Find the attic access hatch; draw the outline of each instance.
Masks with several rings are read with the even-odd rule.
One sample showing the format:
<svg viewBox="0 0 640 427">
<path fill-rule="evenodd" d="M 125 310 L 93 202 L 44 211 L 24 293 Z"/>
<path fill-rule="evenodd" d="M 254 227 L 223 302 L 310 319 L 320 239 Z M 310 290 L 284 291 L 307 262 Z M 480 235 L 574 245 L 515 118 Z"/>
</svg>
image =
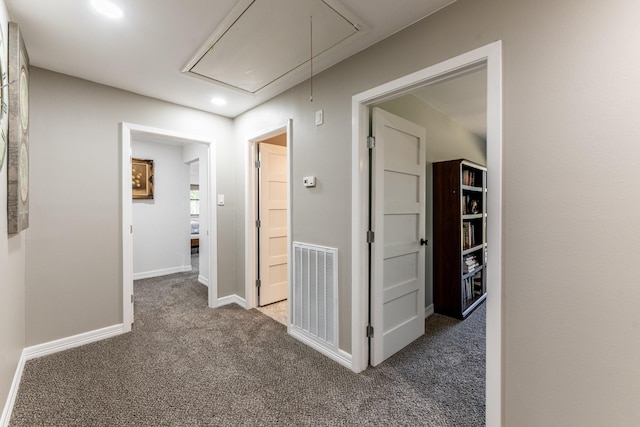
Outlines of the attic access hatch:
<svg viewBox="0 0 640 427">
<path fill-rule="evenodd" d="M 363 27 L 356 17 L 335 0 L 243 0 L 234 9 L 187 65 L 183 71 L 193 75 L 251 93 L 255 93 L 276 81 L 285 77 L 293 77 L 294 72 L 301 72 L 304 65 L 310 61 L 311 46 L 313 51 L 314 65 L 317 57 L 335 52 L 341 43 L 356 35 Z M 313 32 L 311 35 L 310 16 L 313 23 Z"/>
</svg>

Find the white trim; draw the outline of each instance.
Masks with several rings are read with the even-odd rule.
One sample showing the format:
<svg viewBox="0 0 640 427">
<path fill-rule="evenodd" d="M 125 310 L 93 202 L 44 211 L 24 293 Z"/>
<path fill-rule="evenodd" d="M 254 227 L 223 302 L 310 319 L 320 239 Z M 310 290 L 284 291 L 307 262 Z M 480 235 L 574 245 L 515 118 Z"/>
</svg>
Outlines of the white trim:
<svg viewBox="0 0 640 427">
<path fill-rule="evenodd" d="M 352 97 L 352 299 L 352 371 L 359 372 L 367 368 L 368 343 L 365 330 L 368 319 L 367 305 L 368 297 L 368 252 L 366 238 L 368 195 L 368 153 L 366 147 L 369 120 L 368 109 L 370 105 L 402 95 L 459 71 L 485 63 L 487 67 L 487 151 L 488 183 L 488 209 L 491 213 L 487 221 L 489 252 L 487 297 L 486 426 L 502 426 L 503 391 L 502 310 L 502 99 L 502 50 L 501 41 L 497 41 L 358 94 Z"/>
<path fill-rule="evenodd" d="M 189 266 L 174 267 L 165 269 L 149 271 L 146 272 L 136 273 L 133 274 L 133 280 L 138 280 L 148 278 L 158 277 L 167 275 L 172 274 L 184 272 L 191 272 L 193 267 Z"/>
<path fill-rule="evenodd" d="M 215 141 L 211 141 L 208 146 L 207 154 L 208 171 L 209 175 L 208 180 L 208 199 L 209 226 L 208 229 L 209 237 L 208 241 L 209 245 L 209 258 L 204 261 L 208 263 L 209 277 L 207 281 L 208 293 L 208 305 L 211 309 L 217 307 L 218 295 L 218 284 L 217 279 L 218 275 L 217 258 L 218 252 L 217 247 L 218 243 L 217 222 L 217 204 L 211 199 L 217 195 L 216 148 Z"/>
<path fill-rule="evenodd" d="M 197 281 L 198 279 L 198 282 L 205 286 L 209 287 L 209 282 L 207 278 L 203 276 L 199 275 Z"/>
<path fill-rule="evenodd" d="M 206 137 L 130 123 L 121 122 L 121 198 L 122 249 L 123 323 L 124 332 L 130 332 L 134 314 L 132 309 L 131 296 L 133 292 L 133 237 L 131 231 L 133 222 L 129 164 L 131 156 L 131 146 L 132 134 L 160 136 L 164 139 L 172 139 L 187 143 L 199 143 L 208 145 L 207 158 L 209 177 L 209 207 L 209 223 L 207 228 L 209 232 L 209 259 L 204 261 L 209 263 L 208 305 L 212 308 L 217 307 L 217 210 L 212 208 L 211 195 L 216 194 L 216 166 L 215 162 L 216 154 L 215 139 Z"/>
<path fill-rule="evenodd" d="M 287 142 L 287 223 L 288 230 L 287 237 L 287 259 L 291 260 L 292 203 L 291 161 L 292 155 L 292 119 L 288 119 L 286 123 L 268 129 L 246 139 L 245 156 L 245 287 L 246 309 L 257 308 L 257 290 L 255 285 L 257 277 L 257 242 L 255 229 L 256 219 L 256 181 L 257 177 L 255 165 L 256 157 L 256 144 L 260 142 L 278 135 L 286 134 Z M 288 280 L 291 284 L 292 273 L 291 263 L 288 262 Z M 288 296 L 292 293 L 289 287 Z"/>
<path fill-rule="evenodd" d="M 352 361 L 352 355 L 345 352 L 345 351 L 338 349 L 334 351 L 324 346 L 320 345 L 297 330 L 289 327 L 288 332 L 291 336 L 333 360 L 346 368 L 353 370 Z"/>
<path fill-rule="evenodd" d="M 12 412 L 15 402 L 19 388 L 20 383 L 26 360 L 25 355 L 25 351 L 23 350 L 14 374 L 13 380 L 10 387 L 9 391 L 0 420 L 0 427 L 8 427 Z"/>
<path fill-rule="evenodd" d="M 222 297 L 217 300 L 217 307 L 220 307 L 226 305 L 232 304 L 236 304 L 240 306 L 241 307 L 246 308 L 246 303 L 245 299 L 237 295 L 233 294 L 228 296 Z"/>
<path fill-rule="evenodd" d="M 286 162 L 287 164 L 287 258 L 288 262 L 287 267 L 287 273 L 288 287 L 287 296 L 289 301 L 293 293 L 293 261 L 292 257 L 293 233 L 293 224 L 292 220 L 293 216 L 293 172 L 292 168 L 293 150 L 293 119 L 288 119 L 286 126 L 287 156 Z M 292 317 L 292 303 L 287 303 L 287 329 L 289 330 L 292 323 L 290 320 Z M 336 330 L 336 337 L 339 338 Z M 339 318 L 337 322 L 339 325 Z"/>
<path fill-rule="evenodd" d="M 486 331 L 486 426 L 501 426 L 503 422 L 503 335 L 502 232 L 503 228 L 502 215 L 502 151 L 502 49 L 501 40 L 487 46 L 487 166 L 488 170 L 487 177 L 487 201 L 490 214 L 487 220 L 487 240 L 489 247 L 487 268 Z"/>
<path fill-rule="evenodd" d="M 429 317 L 434 314 L 434 304 L 430 304 L 430 305 L 425 307 L 425 319 Z"/>
<path fill-rule="evenodd" d="M 133 292 L 133 238 L 132 234 L 133 216 L 131 201 L 132 195 L 129 166 L 132 158 L 131 143 L 131 135 L 132 129 L 130 125 L 126 123 L 121 123 L 121 190 L 122 200 L 121 204 L 122 246 L 122 281 L 123 289 L 122 293 L 123 303 L 123 323 L 125 332 L 130 332 L 133 319 L 133 310 L 131 296 Z"/>
<path fill-rule="evenodd" d="M 24 349 L 24 356 L 26 361 L 33 359 L 73 348 L 98 341 L 117 336 L 125 332 L 123 323 L 99 329 L 56 340 L 33 346 Z"/>
</svg>

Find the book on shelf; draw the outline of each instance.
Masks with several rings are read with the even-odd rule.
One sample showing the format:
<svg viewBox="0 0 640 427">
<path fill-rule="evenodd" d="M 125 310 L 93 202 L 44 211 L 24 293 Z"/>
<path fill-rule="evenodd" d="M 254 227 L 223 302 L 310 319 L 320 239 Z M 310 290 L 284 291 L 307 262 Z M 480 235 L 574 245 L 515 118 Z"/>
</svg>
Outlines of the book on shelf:
<svg viewBox="0 0 640 427">
<path fill-rule="evenodd" d="M 475 246 L 475 225 L 469 222 L 463 222 L 463 249 L 467 249 Z"/>
<path fill-rule="evenodd" d="M 472 278 L 470 277 L 465 279 L 464 280 L 464 286 L 465 290 L 464 294 L 465 298 L 464 297 L 465 301 L 467 301 L 473 298 Z"/>
<path fill-rule="evenodd" d="M 482 277 L 474 277 L 473 280 L 473 292 L 475 296 L 479 296 L 483 294 Z"/>
<path fill-rule="evenodd" d="M 466 274 L 474 272 L 479 266 L 480 268 L 480 264 L 478 261 L 476 256 L 472 254 L 473 255 L 468 255 L 464 257 L 463 268 L 463 273 Z"/>
<path fill-rule="evenodd" d="M 462 174 L 462 184 L 464 185 L 471 186 L 475 186 L 476 172 L 467 169 L 463 169 Z"/>
</svg>

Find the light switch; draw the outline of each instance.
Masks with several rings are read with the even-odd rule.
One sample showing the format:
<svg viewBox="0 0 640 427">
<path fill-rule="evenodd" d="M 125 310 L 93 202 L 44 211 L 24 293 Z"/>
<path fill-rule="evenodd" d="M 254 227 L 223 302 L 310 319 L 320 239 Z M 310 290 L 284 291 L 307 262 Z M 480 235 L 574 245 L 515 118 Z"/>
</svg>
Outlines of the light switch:
<svg viewBox="0 0 640 427">
<path fill-rule="evenodd" d="M 316 183 L 315 182 L 315 176 L 308 176 L 303 178 L 303 185 L 306 187 L 315 187 Z"/>
<path fill-rule="evenodd" d="M 322 109 L 315 112 L 315 122 L 316 126 L 322 125 L 324 121 L 323 112 L 323 110 Z"/>
<path fill-rule="evenodd" d="M 218 194 L 217 197 L 217 205 L 219 206 L 223 206 L 225 205 L 224 196 L 223 194 Z"/>
</svg>

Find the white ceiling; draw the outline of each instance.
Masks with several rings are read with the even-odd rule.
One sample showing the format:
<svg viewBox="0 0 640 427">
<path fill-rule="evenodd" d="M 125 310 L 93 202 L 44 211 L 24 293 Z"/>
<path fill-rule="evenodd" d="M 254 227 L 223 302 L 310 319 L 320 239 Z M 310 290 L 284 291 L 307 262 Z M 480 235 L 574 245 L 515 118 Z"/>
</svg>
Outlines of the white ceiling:
<svg viewBox="0 0 640 427">
<path fill-rule="evenodd" d="M 255 94 L 278 80 L 288 81 L 309 78 L 311 65 L 304 67 L 313 55 L 315 63 L 338 52 L 347 40 L 365 33 L 366 27 L 334 0 L 270 0 L 266 1 L 242 0 L 223 24 L 215 31 L 213 36 L 195 56 L 187 69 L 195 75 L 218 82 Z M 287 10 L 286 14 L 271 12 L 275 10 Z"/>
<path fill-rule="evenodd" d="M 112 0 L 124 9 L 124 17 L 119 20 L 109 20 L 96 13 L 92 8 L 89 0 L 6 0 L 10 18 L 20 26 L 32 65 L 178 104 L 230 117 L 234 117 L 308 78 L 310 72 L 308 62 L 299 67 L 297 73 L 290 73 L 255 93 L 247 93 L 222 84 L 193 77 L 182 71 L 212 37 L 239 3 L 247 3 L 253 0 Z M 341 5 L 360 21 L 364 30 L 340 43 L 327 54 L 314 58 L 313 71 L 319 72 L 379 41 L 453 2 L 453 0 L 340 0 Z M 291 34 L 296 25 L 280 25 L 272 29 L 285 38 L 299 38 L 300 34 Z M 226 106 L 213 105 L 210 101 L 213 96 L 220 96 L 229 100 Z M 287 17 L 287 10 L 272 8 L 269 13 Z M 335 4 L 337 0 L 322 0 L 328 4 Z M 292 0 L 298 2 L 315 0 Z M 262 3 L 270 0 L 255 0 Z"/>
<path fill-rule="evenodd" d="M 486 139 L 487 109 L 487 71 L 485 66 L 429 85 L 416 91 L 414 95 L 445 115 L 451 118 L 469 131 L 482 139 Z"/>
</svg>

